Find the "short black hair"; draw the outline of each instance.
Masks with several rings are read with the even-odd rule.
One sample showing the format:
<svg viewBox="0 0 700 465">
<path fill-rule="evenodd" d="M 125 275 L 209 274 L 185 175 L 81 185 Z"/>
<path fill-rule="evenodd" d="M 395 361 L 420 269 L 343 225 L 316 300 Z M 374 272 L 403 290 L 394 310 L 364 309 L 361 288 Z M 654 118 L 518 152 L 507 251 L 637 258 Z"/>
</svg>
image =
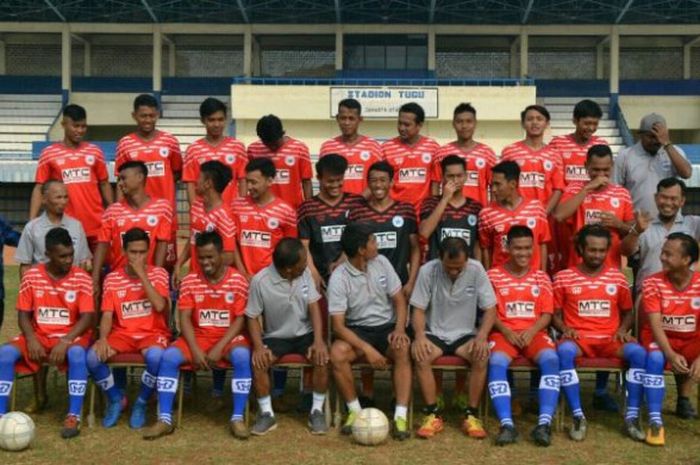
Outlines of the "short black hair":
<svg viewBox="0 0 700 465">
<path fill-rule="evenodd" d="M 338 113 L 342 107 L 352 110 L 356 110 L 359 115 L 361 115 L 362 109 L 362 105 L 358 100 L 351 98 L 347 98 L 340 101 L 338 105 Z"/>
<path fill-rule="evenodd" d="M 223 242 L 221 237 L 217 231 L 205 231 L 196 235 L 195 242 L 195 247 L 203 247 L 208 245 L 213 244 L 218 252 L 223 252 Z"/>
<path fill-rule="evenodd" d="M 524 238 L 528 237 L 534 239 L 534 235 L 532 231 L 529 227 L 522 225 L 512 225 L 507 234 L 507 241 L 509 244 L 512 240 L 520 238 Z"/>
<path fill-rule="evenodd" d="M 118 174 L 125 170 L 133 168 L 139 170 L 145 179 L 148 177 L 148 169 L 146 165 L 143 161 L 135 160 L 130 160 L 120 165 L 118 169 Z"/>
<path fill-rule="evenodd" d="M 316 171 L 318 176 L 321 177 L 325 175 L 336 176 L 345 174 L 348 164 L 346 158 L 338 154 L 333 153 L 322 156 L 315 165 Z"/>
<path fill-rule="evenodd" d="M 577 251 L 581 256 L 588 237 L 592 237 L 603 238 L 607 240 L 608 248 L 610 247 L 612 239 L 610 231 L 605 227 L 600 224 L 594 223 L 596 224 L 589 224 L 582 227 L 576 234 L 576 247 Z"/>
<path fill-rule="evenodd" d="M 256 128 L 256 133 L 262 142 L 267 145 L 276 142 L 282 138 L 285 133 L 280 118 L 273 114 L 269 114 L 260 118 L 257 123 Z"/>
<path fill-rule="evenodd" d="M 143 106 L 151 108 L 159 109 L 159 103 L 157 99 L 153 95 L 149 94 L 139 94 L 134 100 L 133 105 L 133 109 L 135 113 L 139 108 Z"/>
<path fill-rule="evenodd" d="M 521 113 L 521 123 L 525 121 L 526 114 L 532 110 L 536 111 L 544 116 L 547 121 L 550 121 L 551 117 L 549 112 L 544 106 L 540 105 L 528 105 Z"/>
<path fill-rule="evenodd" d="M 49 230 L 45 237 L 45 250 L 51 250 L 60 245 L 67 247 L 73 247 L 73 242 L 71 237 L 68 231 L 65 228 L 57 227 Z"/>
<path fill-rule="evenodd" d="M 361 247 L 366 247 L 371 235 L 372 235 L 373 231 L 370 225 L 366 223 L 348 223 L 344 229 L 340 240 L 342 249 L 348 258 L 352 258 L 356 256 Z"/>
<path fill-rule="evenodd" d="M 601 119 L 603 114 L 602 110 L 599 104 L 589 99 L 585 99 L 578 102 L 575 106 L 573 110 L 573 118 L 576 120 L 583 118 L 590 117 Z"/>
<path fill-rule="evenodd" d="M 62 180 L 54 179 L 50 179 L 45 182 L 45 183 L 41 184 L 41 194 L 45 196 L 53 185 L 61 185 L 65 187 L 65 185 Z"/>
<path fill-rule="evenodd" d="M 250 173 L 257 170 L 261 172 L 263 176 L 270 178 L 274 178 L 276 174 L 276 168 L 273 162 L 270 158 L 266 157 L 261 157 L 250 160 L 247 164 L 245 168 L 246 173 Z"/>
<path fill-rule="evenodd" d="M 81 121 L 85 121 L 87 118 L 87 114 L 85 108 L 79 105 L 75 104 L 69 104 L 63 109 L 62 113 L 63 117 L 67 117 L 76 122 Z"/>
<path fill-rule="evenodd" d="M 293 267 L 300 261 L 305 251 L 303 244 L 298 238 L 288 237 L 284 237 L 277 244 L 273 252 L 273 262 L 275 267 L 279 270 Z"/>
<path fill-rule="evenodd" d="M 470 104 L 472 103 L 459 103 L 455 108 L 453 114 L 453 118 L 456 118 L 457 115 L 463 113 L 467 112 L 473 114 L 475 118 L 477 113 L 475 108 Z"/>
<path fill-rule="evenodd" d="M 125 251 L 129 243 L 134 242 L 141 241 L 145 241 L 148 247 L 150 243 L 149 235 L 142 228 L 135 227 L 128 230 L 122 237 L 122 246 Z"/>
<path fill-rule="evenodd" d="M 207 97 L 200 105 L 199 110 L 200 118 L 203 119 L 215 113 L 220 111 L 224 113 L 224 117 L 227 113 L 227 109 L 225 103 L 218 99 L 211 97 Z"/>
<path fill-rule="evenodd" d="M 378 171 L 383 172 L 388 174 L 391 181 L 394 175 L 394 170 L 390 163 L 385 160 L 381 160 L 372 164 L 367 171 L 367 179 L 369 179 L 369 176 L 372 171 Z"/>
<path fill-rule="evenodd" d="M 679 186 L 681 190 L 683 196 L 685 197 L 687 193 L 687 186 L 684 181 L 678 178 L 674 177 L 663 178 L 657 185 L 657 189 L 656 192 L 659 193 L 663 189 L 667 189 L 675 186 Z"/>
<path fill-rule="evenodd" d="M 469 247 L 465 239 L 458 237 L 446 237 L 439 243 L 439 253 L 440 259 L 448 258 L 449 259 L 455 259 L 462 255 L 469 259 Z"/>
<path fill-rule="evenodd" d="M 200 173 L 204 175 L 212 181 L 215 190 L 221 195 L 231 181 L 232 177 L 232 173 L 230 167 L 217 160 L 210 160 L 200 165 Z"/>
<path fill-rule="evenodd" d="M 613 155 L 611 150 L 609 146 L 604 144 L 597 144 L 590 147 L 587 152 L 586 158 L 586 162 L 590 162 L 593 157 L 600 158 L 610 157 L 612 160 Z"/>
<path fill-rule="evenodd" d="M 444 175 L 446 171 L 446 167 L 454 165 L 459 165 L 466 170 L 466 161 L 460 155 L 452 154 L 447 156 L 440 161 L 440 166 Z"/>
<path fill-rule="evenodd" d="M 413 102 L 408 103 L 404 104 L 399 108 L 399 113 L 411 113 L 415 115 L 415 120 L 417 124 L 422 124 L 425 119 L 425 113 L 423 108 L 417 103 Z"/>
<path fill-rule="evenodd" d="M 699 246 L 697 241 L 691 236 L 685 233 L 681 232 L 676 232 L 669 234 L 666 238 L 667 241 L 674 240 L 680 241 L 681 243 L 684 256 L 691 258 L 691 264 L 697 262 L 699 258 L 700 252 Z"/>
<path fill-rule="evenodd" d="M 514 181 L 519 182 L 520 174 L 521 170 L 517 162 L 510 160 L 506 160 L 508 161 L 503 161 L 495 165 L 491 170 L 493 175 L 499 173 L 503 175 L 507 181 Z"/>
</svg>

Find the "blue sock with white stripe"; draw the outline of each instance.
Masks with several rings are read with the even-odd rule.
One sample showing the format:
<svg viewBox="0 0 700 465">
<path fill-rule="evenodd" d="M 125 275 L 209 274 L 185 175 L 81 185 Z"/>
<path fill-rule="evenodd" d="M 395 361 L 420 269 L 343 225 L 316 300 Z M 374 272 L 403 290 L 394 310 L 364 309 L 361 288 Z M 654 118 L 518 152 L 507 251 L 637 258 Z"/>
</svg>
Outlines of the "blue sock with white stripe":
<svg viewBox="0 0 700 465">
<path fill-rule="evenodd" d="M 559 359 L 555 350 L 549 349 L 541 352 L 538 359 L 538 363 L 541 374 L 538 392 L 539 408 L 539 412 L 538 425 L 550 425 L 557 406 L 560 389 Z"/>
<path fill-rule="evenodd" d="M 629 363 L 629 367 L 626 377 L 627 401 L 627 408 L 625 414 L 625 421 L 631 421 L 639 418 L 639 412 L 643 394 L 646 362 L 647 355 L 645 350 L 638 343 L 626 343 L 623 348 L 623 357 Z"/>
<path fill-rule="evenodd" d="M 111 402 L 116 402 L 120 400 L 123 394 L 116 384 L 112 372 L 107 364 L 99 360 L 94 348 L 90 348 L 87 352 L 86 360 L 88 369 L 95 382 L 105 393 Z"/>
<path fill-rule="evenodd" d="M 496 414 L 500 421 L 501 426 L 513 426 L 511 407 L 511 393 L 509 384 L 507 378 L 507 371 L 510 364 L 510 360 L 507 356 L 500 352 L 496 352 L 491 354 L 489 361 L 488 380 L 488 389 Z"/>
<path fill-rule="evenodd" d="M 173 405 L 178 385 L 179 367 L 186 361 L 181 351 L 175 347 L 170 347 L 164 351 L 160 363 L 157 380 L 157 387 L 159 407 L 159 420 L 168 424 L 172 424 L 172 419 Z"/>
<path fill-rule="evenodd" d="M 240 346 L 232 349 L 230 355 L 230 360 L 233 367 L 233 375 L 231 384 L 232 388 L 233 408 L 231 421 L 242 421 L 244 416 L 245 408 L 250 391 L 252 382 L 251 359 L 250 349 L 246 347 Z"/>
<path fill-rule="evenodd" d="M 8 411 L 9 400 L 14 381 L 15 369 L 15 365 L 21 356 L 21 352 L 13 344 L 6 344 L 0 347 L 0 416 Z"/>
<path fill-rule="evenodd" d="M 88 373 L 86 358 L 86 352 L 84 348 L 75 344 L 69 348 L 67 352 L 68 370 L 69 407 L 68 414 L 80 418 L 84 397 L 86 392 Z"/>
<path fill-rule="evenodd" d="M 663 373 L 666 361 L 662 352 L 658 350 L 648 352 L 647 356 L 646 371 L 644 378 L 644 392 L 647 400 L 647 404 L 649 415 L 650 424 L 663 425 L 661 414 L 665 392 L 665 381 Z"/>
<path fill-rule="evenodd" d="M 561 389 L 563 390 L 574 418 L 583 418 L 584 416 L 582 409 L 580 397 L 580 388 L 579 379 L 575 367 L 575 360 L 578 349 L 577 345 L 571 341 L 565 341 L 558 346 L 557 351 L 559 357 L 560 367 L 560 373 Z"/>
<path fill-rule="evenodd" d="M 142 374 L 140 390 L 137 398 L 137 402 L 147 403 L 155 388 L 161 359 L 164 351 L 160 346 L 153 346 L 148 348 L 144 356 L 146 367 Z"/>
</svg>

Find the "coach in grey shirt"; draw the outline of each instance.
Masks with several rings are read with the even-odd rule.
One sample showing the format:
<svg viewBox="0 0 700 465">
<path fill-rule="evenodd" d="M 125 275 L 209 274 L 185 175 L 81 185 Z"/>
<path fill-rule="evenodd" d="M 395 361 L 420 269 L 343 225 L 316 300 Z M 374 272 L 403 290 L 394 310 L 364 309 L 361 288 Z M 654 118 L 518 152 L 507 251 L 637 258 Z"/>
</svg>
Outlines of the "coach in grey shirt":
<svg viewBox="0 0 700 465">
<path fill-rule="evenodd" d="M 651 113 L 642 118 L 639 131 L 639 141 L 631 147 L 622 149 L 615 160 L 614 181 L 629 190 L 633 201 L 635 210 L 646 211 L 653 217 L 658 213 L 654 200 L 654 194 L 659 181 L 668 177 L 690 178 L 692 174 L 692 166 L 688 161 L 684 152 L 670 141 L 669 132 L 664 117 L 655 113 Z"/>
<path fill-rule="evenodd" d="M 26 224 L 21 236 L 15 255 L 15 261 L 20 264 L 20 276 L 31 266 L 37 263 L 43 263 L 47 261 L 45 253 L 45 236 L 51 229 L 59 227 L 66 229 L 69 233 L 74 245 L 74 264 L 83 267 L 88 266 L 92 258 L 83 227 L 79 221 L 65 214 L 64 210 L 68 202 L 68 194 L 65 185 L 59 181 L 52 180 L 43 184 L 41 189 L 44 212 L 39 216 Z"/>
</svg>

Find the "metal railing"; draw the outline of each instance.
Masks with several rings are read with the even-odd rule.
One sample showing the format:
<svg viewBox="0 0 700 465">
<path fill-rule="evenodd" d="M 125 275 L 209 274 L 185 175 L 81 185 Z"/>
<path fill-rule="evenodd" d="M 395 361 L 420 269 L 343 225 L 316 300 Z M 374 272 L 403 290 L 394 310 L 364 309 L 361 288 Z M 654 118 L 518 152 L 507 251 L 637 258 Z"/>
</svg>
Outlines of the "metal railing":
<svg viewBox="0 0 700 465">
<path fill-rule="evenodd" d="M 237 77 L 232 80 L 232 84 L 263 85 L 293 85 L 316 86 L 438 86 L 499 86 L 504 87 L 527 86 L 535 86 L 535 80 L 530 78 L 516 79 L 507 78 L 479 79 L 452 79 L 430 78 L 327 78 L 283 77 Z"/>
</svg>

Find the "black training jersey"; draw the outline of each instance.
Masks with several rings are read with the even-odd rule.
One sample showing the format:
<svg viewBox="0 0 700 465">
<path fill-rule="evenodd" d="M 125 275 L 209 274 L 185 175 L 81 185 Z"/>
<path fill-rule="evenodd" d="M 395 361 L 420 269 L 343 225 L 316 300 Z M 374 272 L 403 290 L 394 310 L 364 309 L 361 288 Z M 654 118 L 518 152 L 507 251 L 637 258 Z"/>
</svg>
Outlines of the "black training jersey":
<svg viewBox="0 0 700 465">
<path fill-rule="evenodd" d="M 466 240 L 469 246 L 470 254 L 473 258 L 474 245 L 478 243 L 478 216 L 482 206 L 480 203 L 470 198 L 465 198 L 465 203 L 459 207 L 453 207 L 449 202 L 435 230 L 429 238 L 428 261 L 439 257 L 439 246 L 442 240 L 446 237 L 460 237 Z M 425 220 L 436 208 L 440 200 L 440 196 L 433 196 L 424 200 L 421 205 L 420 212 L 420 217 L 421 221 Z"/>
</svg>

